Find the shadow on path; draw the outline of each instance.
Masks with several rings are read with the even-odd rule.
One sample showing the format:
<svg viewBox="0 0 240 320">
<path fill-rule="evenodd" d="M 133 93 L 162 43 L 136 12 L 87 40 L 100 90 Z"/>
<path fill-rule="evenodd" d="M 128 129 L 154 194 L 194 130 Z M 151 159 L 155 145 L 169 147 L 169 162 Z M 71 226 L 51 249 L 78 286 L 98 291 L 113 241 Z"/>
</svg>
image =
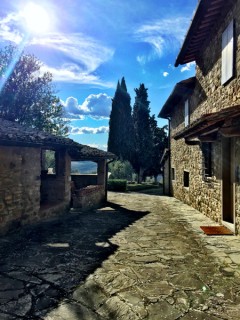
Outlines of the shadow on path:
<svg viewBox="0 0 240 320">
<path fill-rule="evenodd" d="M 0 238 L 0 253 L 1 257 L 0 268 L 0 319 L 40 319 L 53 308 L 63 299 L 69 297 L 75 287 L 85 280 L 87 276 L 94 272 L 108 256 L 114 253 L 118 247 L 110 242 L 111 237 L 147 214 L 147 211 L 140 212 L 126 209 L 109 201 L 106 208 L 87 212 L 70 213 L 60 219 L 25 227 L 19 231 Z"/>
</svg>

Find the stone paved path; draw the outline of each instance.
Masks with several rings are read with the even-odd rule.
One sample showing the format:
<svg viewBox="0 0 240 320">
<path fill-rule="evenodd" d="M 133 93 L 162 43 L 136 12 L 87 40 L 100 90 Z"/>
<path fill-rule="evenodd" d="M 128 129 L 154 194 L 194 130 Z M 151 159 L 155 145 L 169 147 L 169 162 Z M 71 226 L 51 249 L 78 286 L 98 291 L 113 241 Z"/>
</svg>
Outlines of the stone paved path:
<svg viewBox="0 0 240 320">
<path fill-rule="evenodd" d="M 0 319 L 88 320 L 115 319 L 127 320 L 144 319 L 155 320 L 167 319 L 171 320 L 178 319 L 214 320 L 219 319 L 240 319 L 240 238 L 234 236 L 206 237 L 199 228 L 199 224 L 214 224 L 201 214 L 173 198 L 139 194 L 130 194 L 110 193 L 108 206 L 99 210 L 86 213 L 69 214 L 60 222 L 54 221 L 37 225 L 0 239 L 0 253 L 2 258 L 0 264 Z"/>
</svg>

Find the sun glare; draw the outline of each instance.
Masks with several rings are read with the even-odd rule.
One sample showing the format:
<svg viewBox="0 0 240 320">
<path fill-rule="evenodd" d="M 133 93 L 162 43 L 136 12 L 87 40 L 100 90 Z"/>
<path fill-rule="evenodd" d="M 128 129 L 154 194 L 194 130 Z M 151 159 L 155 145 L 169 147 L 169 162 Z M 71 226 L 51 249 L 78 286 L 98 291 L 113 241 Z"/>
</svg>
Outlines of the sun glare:
<svg viewBox="0 0 240 320">
<path fill-rule="evenodd" d="M 26 27 L 30 33 L 40 33 L 45 32 L 47 31 L 49 27 L 50 21 L 48 14 L 44 8 L 38 5 L 31 2 L 27 4 L 23 11 L 23 15 L 26 25 Z"/>
</svg>

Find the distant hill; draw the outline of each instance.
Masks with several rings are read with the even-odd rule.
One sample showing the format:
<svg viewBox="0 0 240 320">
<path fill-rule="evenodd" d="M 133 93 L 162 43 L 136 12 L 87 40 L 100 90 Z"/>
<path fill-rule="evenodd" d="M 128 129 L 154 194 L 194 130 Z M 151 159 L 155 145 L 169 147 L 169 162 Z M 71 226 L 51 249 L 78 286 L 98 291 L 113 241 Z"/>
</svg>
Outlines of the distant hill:
<svg viewBox="0 0 240 320">
<path fill-rule="evenodd" d="M 89 174 L 97 173 L 97 163 L 89 161 L 85 161 L 75 162 L 75 161 L 71 163 L 71 171 L 72 173 Z"/>
</svg>

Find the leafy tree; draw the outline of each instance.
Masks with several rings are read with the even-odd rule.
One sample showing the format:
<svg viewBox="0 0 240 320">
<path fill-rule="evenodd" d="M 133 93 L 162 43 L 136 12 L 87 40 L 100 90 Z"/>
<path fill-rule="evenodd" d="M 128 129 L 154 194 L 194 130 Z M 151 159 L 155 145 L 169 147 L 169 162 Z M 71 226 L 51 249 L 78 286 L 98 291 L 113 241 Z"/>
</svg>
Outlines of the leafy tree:
<svg viewBox="0 0 240 320">
<path fill-rule="evenodd" d="M 153 152 L 150 163 L 148 169 L 145 170 L 144 175 L 145 176 L 154 176 L 156 182 L 157 175 L 161 173 L 160 165 L 160 161 L 162 157 L 164 149 L 167 147 L 168 140 L 166 131 L 167 127 L 167 126 L 160 128 L 157 126 L 157 122 L 155 118 L 155 115 L 154 115 L 150 117 L 150 125 L 151 133 L 153 144 Z"/>
<path fill-rule="evenodd" d="M 127 91 L 126 83 L 124 77 L 123 77 L 120 84 L 118 80 L 117 86 L 114 97 L 112 101 L 112 108 L 110 116 L 109 127 L 108 150 L 118 156 L 122 160 L 131 160 L 132 156 L 133 138 L 133 124 L 131 112 L 132 112 L 131 105 L 131 100 L 130 96 Z"/>
<path fill-rule="evenodd" d="M 134 159 L 132 163 L 135 170 L 138 175 L 138 182 L 142 182 L 143 175 L 145 170 L 150 167 L 151 159 L 153 154 L 154 146 L 152 138 L 152 134 L 150 124 L 150 111 L 148 97 L 147 88 L 145 88 L 144 84 L 140 84 L 139 88 L 134 89 L 136 93 L 135 100 L 133 111 L 134 135 L 134 144 L 135 154 Z"/>
<path fill-rule="evenodd" d="M 58 135 L 63 135 L 67 134 L 67 129 L 66 122 L 63 118 L 63 108 L 58 97 L 56 97 L 52 83 L 52 76 L 48 71 L 41 75 L 40 70 L 42 63 L 33 55 L 21 53 L 16 47 L 10 45 L 0 50 L 0 117 L 12 121 L 16 121 L 21 124 L 37 128 L 44 131 L 51 132 Z"/>
<path fill-rule="evenodd" d="M 109 171 L 111 172 L 110 179 L 125 179 L 129 181 L 132 180 L 133 169 L 129 161 L 123 161 L 117 160 L 109 164 Z"/>
</svg>

